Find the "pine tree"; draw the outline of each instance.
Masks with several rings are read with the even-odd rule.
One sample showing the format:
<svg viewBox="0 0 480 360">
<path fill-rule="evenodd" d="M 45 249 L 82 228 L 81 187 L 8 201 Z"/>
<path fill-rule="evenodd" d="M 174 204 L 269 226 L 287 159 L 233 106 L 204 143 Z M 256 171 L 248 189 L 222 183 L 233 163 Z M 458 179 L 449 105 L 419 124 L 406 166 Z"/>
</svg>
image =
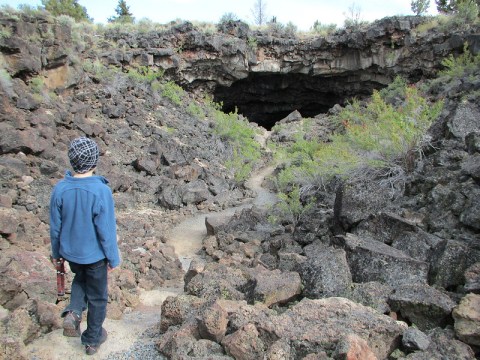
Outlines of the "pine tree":
<svg viewBox="0 0 480 360">
<path fill-rule="evenodd" d="M 45 10 L 49 12 L 55 16 L 63 15 L 67 15 L 73 18 L 77 21 L 92 21 L 92 19 L 88 16 L 86 8 L 80 5 L 77 0 L 41 0 L 42 4 Z"/>
<path fill-rule="evenodd" d="M 472 1 L 470 0 L 435 0 L 435 2 L 437 6 L 437 10 L 441 13 L 449 13 L 456 12 L 458 9 L 458 5 L 459 3 L 463 3 L 467 1 Z M 480 0 L 476 0 L 476 4 L 479 9 L 480 7 Z"/>
<path fill-rule="evenodd" d="M 108 22 L 113 23 L 132 23 L 134 22 L 134 18 L 132 13 L 130 12 L 130 8 L 127 4 L 125 0 L 119 0 L 119 1 L 115 10 L 117 16 L 113 16 L 108 19 Z"/>
<path fill-rule="evenodd" d="M 411 10 L 417 15 L 422 15 L 426 13 L 428 9 L 430 4 L 430 0 L 412 0 L 411 3 Z"/>
</svg>

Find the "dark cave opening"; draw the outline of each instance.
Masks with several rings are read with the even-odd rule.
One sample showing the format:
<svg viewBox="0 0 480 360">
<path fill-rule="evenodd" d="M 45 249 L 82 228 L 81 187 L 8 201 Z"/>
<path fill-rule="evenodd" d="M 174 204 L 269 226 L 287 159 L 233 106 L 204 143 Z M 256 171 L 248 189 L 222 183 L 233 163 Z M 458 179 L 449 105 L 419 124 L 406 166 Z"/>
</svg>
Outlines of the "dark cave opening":
<svg viewBox="0 0 480 360">
<path fill-rule="evenodd" d="M 313 117 L 318 114 L 325 113 L 336 104 L 344 105 L 350 98 L 362 99 L 371 95 L 374 89 L 384 88 L 391 80 L 385 76 L 365 71 L 356 71 L 339 75 L 319 76 L 314 76 L 306 74 L 258 73 L 250 73 L 248 77 L 233 83 L 230 87 L 222 86 L 217 86 L 214 93 L 215 102 L 223 102 L 223 111 L 230 112 L 237 108 L 238 112 L 253 122 L 269 130 L 278 122 L 297 109 L 303 117 Z"/>
</svg>

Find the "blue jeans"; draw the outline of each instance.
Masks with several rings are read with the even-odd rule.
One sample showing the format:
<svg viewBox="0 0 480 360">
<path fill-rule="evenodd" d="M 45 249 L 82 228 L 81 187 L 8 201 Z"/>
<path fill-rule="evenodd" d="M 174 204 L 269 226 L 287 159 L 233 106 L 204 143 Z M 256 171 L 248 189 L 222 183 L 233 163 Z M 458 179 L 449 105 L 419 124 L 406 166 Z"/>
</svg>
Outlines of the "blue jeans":
<svg viewBox="0 0 480 360">
<path fill-rule="evenodd" d="M 106 311 L 108 299 L 108 290 L 107 277 L 108 271 L 107 264 L 107 260 L 104 259 L 92 264 L 80 264 L 69 262 L 70 268 L 75 275 L 72 283 L 70 303 L 65 309 L 62 316 L 71 311 L 75 313 L 81 317 L 84 310 L 88 309 L 87 316 L 87 329 L 82 333 L 81 338 L 82 344 L 87 345 L 99 345 L 102 333 L 102 326 L 106 316 Z"/>
</svg>

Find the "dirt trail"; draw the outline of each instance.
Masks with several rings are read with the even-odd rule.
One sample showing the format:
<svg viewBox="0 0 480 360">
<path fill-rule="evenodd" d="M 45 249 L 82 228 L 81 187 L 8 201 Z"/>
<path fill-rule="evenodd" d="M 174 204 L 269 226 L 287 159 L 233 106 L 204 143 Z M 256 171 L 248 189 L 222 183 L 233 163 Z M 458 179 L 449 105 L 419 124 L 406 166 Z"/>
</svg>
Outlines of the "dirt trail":
<svg viewBox="0 0 480 360">
<path fill-rule="evenodd" d="M 140 305 L 132 311 L 125 313 L 121 320 L 106 319 L 104 325 L 109 335 L 107 342 L 101 346 L 97 354 L 93 358 L 114 360 L 125 359 L 131 360 L 164 359 L 153 347 L 155 339 L 148 336 L 148 330 L 156 325 L 160 319 L 161 304 L 168 296 L 181 294 L 183 290 L 183 283 L 179 283 L 170 288 L 162 288 L 143 292 L 140 297 Z M 202 246 L 202 240 L 206 236 L 205 217 L 221 217 L 233 215 L 237 210 L 254 205 L 260 207 L 266 206 L 275 202 L 275 196 L 261 187 L 264 178 L 272 173 L 274 167 L 266 167 L 255 173 L 247 183 L 247 187 L 255 191 L 257 195 L 254 200 L 244 205 L 227 209 L 220 212 L 199 215 L 188 219 L 176 226 L 171 232 L 167 242 L 173 246 L 182 264 L 184 270 L 188 269 L 190 262 Z M 63 329 L 58 329 L 36 340 L 27 346 L 28 360 L 43 360 L 92 359 L 92 356 L 86 356 L 83 347 L 78 338 L 67 338 L 62 335 Z M 82 331 L 86 324 L 82 322 Z"/>
</svg>

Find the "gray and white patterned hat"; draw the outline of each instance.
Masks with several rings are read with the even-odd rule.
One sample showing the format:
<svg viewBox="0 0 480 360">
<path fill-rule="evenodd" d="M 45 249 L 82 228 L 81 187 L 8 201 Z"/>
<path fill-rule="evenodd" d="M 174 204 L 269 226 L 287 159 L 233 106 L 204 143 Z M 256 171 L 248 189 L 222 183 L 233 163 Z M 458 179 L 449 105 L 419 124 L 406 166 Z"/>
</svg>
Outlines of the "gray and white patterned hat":
<svg viewBox="0 0 480 360">
<path fill-rule="evenodd" d="M 87 172 L 92 169 L 96 167 L 99 157 L 99 149 L 96 143 L 92 140 L 86 137 L 80 137 L 73 140 L 70 144 L 68 152 L 68 156 L 72 167 L 75 173 L 81 174 Z"/>
</svg>

